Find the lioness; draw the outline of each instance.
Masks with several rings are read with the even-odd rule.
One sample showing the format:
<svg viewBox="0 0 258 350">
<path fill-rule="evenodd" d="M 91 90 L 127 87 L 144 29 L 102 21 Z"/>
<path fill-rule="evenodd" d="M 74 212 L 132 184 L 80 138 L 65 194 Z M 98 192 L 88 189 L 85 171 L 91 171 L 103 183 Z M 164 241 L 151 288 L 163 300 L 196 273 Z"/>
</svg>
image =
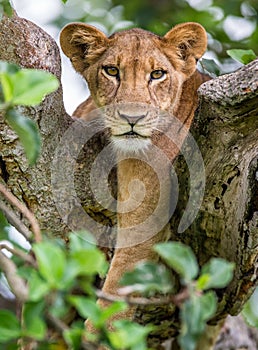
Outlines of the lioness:
<svg viewBox="0 0 258 350">
<path fill-rule="evenodd" d="M 196 63 L 206 50 L 207 41 L 205 29 L 197 23 L 186 23 L 175 26 L 163 38 L 142 29 L 132 29 L 116 33 L 109 37 L 92 26 L 80 23 L 73 23 L 66 26 L 61 32 L 60 41 L 63 52 L 69 57 L 75 69 L 86 79 L 92 96 L 79 106 L 73 115 L 87 120 L 90 112 L 98 107 L 113 106 L 106 110 L 105 122 L 111 133 L 111 139 L 118 156 L 118 206 L 118 247 L 115 252 L 103 289 L 107 293 L 117 295 L 118 283 L 123 273 L 133 268 L 136 263 L 144 259 L 156 259 L 152 248 L 153 244 L 169 239 L 169 212 L 171 187 L 170 178 L 170 164 L 176 156 L 190 126 L 198 103 L 197 90 L 200 85 L 209 78 L 196 71 Z M 159 166 L 162 177 L 162 187 L 158 177 L 147 162 L 153 144 L 161 150 L 170 161 L 160 160 Z M 174 126 L 177 140 L 170 140 L 165 134 Z M 117 317 L 132 318 L 134 313 L 133 307 Z M 184 128 L 176 126 L 172 121 L 175 117 Z M 155 209 L 161 195 L 162 201 L 156 214 Z M 149 216 L 155 216 L 150 224 L 147 220 Z M 199 345 L 201 350 L 208 348 L 205 344 Z M 142 159 L 140 154 L 146 154 L 147 158 Z M 103 301 L 98 301 L 103 306 L 107 304 Z M 144 200 L 141 193 L 144 188 Z M 144 186 L 139 185 L 139 179 Z M 148 235 L 149 229 L 153 234 Z"/>
</svg>

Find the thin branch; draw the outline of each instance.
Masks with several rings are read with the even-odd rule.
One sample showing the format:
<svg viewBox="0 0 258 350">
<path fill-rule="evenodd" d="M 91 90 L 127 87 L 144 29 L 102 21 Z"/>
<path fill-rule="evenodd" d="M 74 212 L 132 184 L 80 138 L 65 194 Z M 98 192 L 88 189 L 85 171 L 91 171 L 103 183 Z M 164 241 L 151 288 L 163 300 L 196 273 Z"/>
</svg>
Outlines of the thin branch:
<svg viewBox="0 0 258 350">
<path fill-rule="evenodd" d="M 29 240 L 31 236 L 31 233 L 24 223 L 20 220 L 16 214 L 10 210 L 10 208 L 1 201 L 0 202 L 0 209 L 4 214 L 10 224 L 16 228 L 27 240 Z"/>
<path fill-rule="evenodd" d="M 21 202 L 8 190 L 0 183 L 0 191 L 7 200 L 14 206 L 27 218 L 31 225 L 31 229 L 34 234 L 35 238 L 35 241 L 38 242 L 42 241 L 42 238 L 40 228 L 37 220 L 32 212 Z"/>
<path fill-rule="evenodd" d="M 170 295 L 158 298 L 157 297 L 149 299 L 147 298 L 140 297 L 124 296 L 114 295 L 106 293 L 101 290 L 97 290 L 96 293 L 97 297 L 104 300 L 111 302 L 123 301 L 124 302 L 130 305 L 142 306 L 159 305 L 167 305 L 172 303 L 177 306 L 182 305 L 180 304 L 189 298 L 189 293 L 187 288 L 186 288 L 176 295 Z"/>
<path fill-rule="evenodd" d="M 46 315 L 48 321 L 54 328 L 59 334 L 63 336 L 63 332 L 64 332 L 71 329 L 65 324 L 65 323 L 58 318 L 51 314 L 52 313 L 47 312 Z M 98 346 L 88 342 L 82 341 L 81 344 L 81 349 L 86 350 L 94 350 L 98 349 Z"/>
<path fill-rule="evenodd" d="M 18 256 L 19 257 L 25 262 L 31 265 L 36 268 L 37 268 L 37 265 L 35 261 L 32 256 L 27 253 L 26 253 L 21 250 L 17 248 L 14 248 L 9 245 L 5 243 L 0 243 L 0 250 L 5 249 L 7 250 L 14 255 Z"/>
<path fill-rule="evenodd" d="M 69 327 L 62 321 L 49 312 L 46 312 L 46 315 L 47 319 L 52 326 L 54 326 L 55 330 L 57 330 L 61 335 L 64 331 L 69 330 Z"/>
<path fill-rule="evenodd" d="M 4 273 L 9 285 L 11 290 L 18 300 L 23 303 L 28 299 L 28 288 L 22 278 L 18 276 L 17 271 L 16 265 L 0 251 L 0 267 L 3 273 Z"/>
</svg>

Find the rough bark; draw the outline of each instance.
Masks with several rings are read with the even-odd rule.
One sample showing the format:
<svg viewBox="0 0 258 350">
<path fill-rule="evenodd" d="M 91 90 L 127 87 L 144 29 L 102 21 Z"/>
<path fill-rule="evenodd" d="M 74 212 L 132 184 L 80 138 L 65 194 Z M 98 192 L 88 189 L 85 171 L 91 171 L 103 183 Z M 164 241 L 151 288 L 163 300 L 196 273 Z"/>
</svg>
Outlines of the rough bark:
<svg viewBox="0 0 258 350">
<path fill-rule="evenodd" d="M 221 257 L 236 263 L 234 278 L 227 288 L 217 291 L 219 302 L 219 308 L 216 316 L 210 323 L 214 323 L 228 314 L 237 315 L 257 284 L 257 254 L 258 232 L 258 184 L 257 180 L 258 158 L 258 89 L 258 59 L 234 73 L 219 77 L 202 85 L 199 91 L 200 103 L 191 132 L 197 142 L 203 157 L 205 168 L 205 190 L 204 199 L 197 216 L 192 225 L 188 229 L 181 233 L 177 231 L 178 226 L 186 207 L 189 193 L 189 173 L 183 157 L 179 157 L 175 166 L 180 184 L 180 196 L 177 209 L 171 220 L 172 240 L 179 240 L 191 246 L 198 258 L 201 266 L 212 257 Z M 148 322 L 162 323 L 161 331 L 158 335 L 159 340 L 163 333 L 167 337 L 173 333 L 172 320 L 177 321 L 172 315 L 164 320 L 165 308 L 155 309 L 155 313 L 139 314 L 139 319 L 144 323 L 148 316 Z M 201 179 L 197 179 L 195 186 L 195 192 L 199 189 Z M 174 311 L 168 308 L 167 315 Z"/>
<path fill-rule="evenodd" d="M 180 195 L 176 210 L 171 220 L 172 240 L 179 240 L 190 245 L 196 254 L 201 265 L 213 256 L 225 258 L 236 263 L 234 279 L 226 289 L 218 291 L 219 309 L 213 322 L 228 314 L 235 315 L 239 313 L 244 303 L 252 292 L 257 283 L 258 209 L 258 183 L 257 179 L 258 163 L 258 88 L 258 59 L 234 73 L 225 75 L 204 84 L 199 90 L 200 104 L 191 132 L 197 143 L 204 160 L 206 185 L 203 202 L 196 218 L 190 227 L 183 232 L 178 232 L 179 223 L 185 210 L 189 195 L 189 174 L 183 157 L 178 157 L 175 167 L 180 186 Z M 57 194 L 53 195 L 55 183 L 51 183 L 52 161 L 64 134 L 75 123 L 65 112 L 62 99 L 62 88 L 50 95 L 37 107 L 23 109 L 24 113 L 37 122 L 42 136 L 42 151 L 40 159 L 35 166 L 29 167 L 18 139 L 0 116 L 0 180 L 35 213 L 43 230 L 64 238 L 77 218 L 76 212 L 70 212 L 64 217 L 56 207 Z M 0 59 L 16 63 L 22 66 L 49 70 L 60 79 L 60 59 L 57 46 L 53 39 L 32 23 L 16 16 L 11 19 L 5 17 L 0 24 Z M 76 193 L 83 206 L 95 220 L 106 223 L 106 228 L 102 235 L 108 235 L 108 239 L 113 239 L 111 227 L 115 222 L 115 216 L 97 203 L 89 186 L 90 165 L 106 143 L 105 134 L 98 135 L 80 151 L 74 172 Z M 161 325 L 150 338 L 150 344 L 159 348 L 157 344 L 173 335 L 178 321 L 172 305 L 165 307 L 156 307 L 151 310 L 138 310 L 136 319 L 143 324 L 151 322 Z M 110 177 L 115 192 L 115 172 Z M 194 183 L 194 191 L 198 192 L 199 184 L 198 179 Z M 65 186 L 65 176 L 58 184 Z M 63 158 L 68 155 L 64 151 Z"/>
</svg>

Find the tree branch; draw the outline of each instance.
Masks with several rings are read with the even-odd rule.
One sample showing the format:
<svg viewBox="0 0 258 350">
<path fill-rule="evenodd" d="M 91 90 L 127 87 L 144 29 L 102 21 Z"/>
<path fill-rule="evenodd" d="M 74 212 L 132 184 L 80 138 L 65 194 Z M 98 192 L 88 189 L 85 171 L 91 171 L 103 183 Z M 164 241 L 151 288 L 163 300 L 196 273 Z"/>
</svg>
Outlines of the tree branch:
<svg viewBox="0 0 258 350">
<path fill-rule="evenodd" d="M 3 213 L 10 224 L 16 228 L 25 238 L 29 241 L 31 237 L 31 233 L 26 226 L 18 217 L 15 213 L 10 210 L 10 208 L 1 201 L 0 202 L 0 209 Z"/>
<path fill-rule="evenodd" d="M 114 295 L 106 293 L 101 290 L 96 290 L 96 296 L 101 299 L 111 302 L 115 302 L 120 301 L 127 303 L 129 305 L 144 306 L 167 305 L 171 305 L 171 303 L 175 305 L 176 306 L 180 306 L 185 300 L 189 298 L 189 293 L 187 289 L 183 289 L 181 292 L 176 295 L 170 295 L 158 297 L 146 298 L 142 297 L 128 296 Z"/>
<path fill-rule="evenodd" d="M 14 255 L 15 255 L 21 258 L 24 262 L 29 264 L 35 268 L 37 268 L 37 265 L 33 257 L 19 249 L 11 247 L 11 246 L 5 243 L 1 243 L 0 241 L 0 250 L 5 249 Z"/>
<path fill-rule="evenodd" d="M 41 231 L 37 220 L 32 212 L 22 203 L 9 191 L 0 183 L 0 191 L 7 200 L 14 206 L 27 218 L 31 225 L 32 232 L 34 233 L 35 240 L 36 242 L 40 242 L 42 240 Z"/>
<path fill-rule="evenodd" d="M 28 288 L 26 284 L 22 278 L 18 276 L 17 271 L 16 265 L 0 251 L 0 267 L 2 271 L 5 275 L 11 289 L 11 290 L 18 300 L 23 303 L 28 299 Z"/>
<path fill-rule="evenodd" d="M 63 335 L 64 332 L 70 330 L 70 328 L 63 322 L 52 314 L 47 312 L 46 315 L 48 321 L 60 335 Z M 80 348 L 84 350 L 96 350 L 98 349 L 98 345 L 97 344 L 93 344 L 86 342 L 83 339 L 80 345 Z"/>
</svg>

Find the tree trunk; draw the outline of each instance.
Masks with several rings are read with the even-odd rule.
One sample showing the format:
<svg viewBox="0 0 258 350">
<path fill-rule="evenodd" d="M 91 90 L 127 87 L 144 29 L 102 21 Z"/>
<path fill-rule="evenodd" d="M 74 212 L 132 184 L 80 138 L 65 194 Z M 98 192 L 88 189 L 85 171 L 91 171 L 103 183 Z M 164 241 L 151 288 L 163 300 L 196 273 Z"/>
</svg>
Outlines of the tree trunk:
<svg viewBox="0 0 258 350">
<path fill-rule="evenodd" d="M 176 210 L 171 220 L 172 240 L 179 240 L 191 246 L 196 254 L 201 266 L 211 257 L 222 257 L 236 264 L 234 279 L 226 289 L 218 290 L 219 306 L 217 314 L 212 323 L 228 314 L 237 315 L 257 284 L 258 208 L 258 183 L 257 179 L 258 167 L 258 88 L 258 59 L 234 73 L 222 76 L 203 84 L 199 91 L 200 103 L 191 132 L 202 155 L 205 174 L 200 165 L 190 161 L 185 162 L 185 153 L 192 160 L 196 159 L 191 146 L 191 140 L 184 145 L 184 149 L 174 165 L 179 183 L 180 192 Z M 99 239 L 108 247 L 115 237 L 111 227 L 117 222 L 114 214 L 100 205 L 94 197 L 89 182 L 91 166 L 96 156 L 107 143 L 106 133 L 96 134 L 92 140 L 85 145 L 83 137 L 79 143 L 69 139 L 70 131 L 81 129 L 81 124 L 66 114 L 63 104 L 61 87 L 57 92 L 47 96 L 39 106 L 31 108 L 22 108 L 23 113 L 37 122 L 42 138 L 42 150 L 40 159 L 35 166 L 29 167 L 18 139 L 0 116 L 0 180 L 35 213 L 43 230 L 55 236 L 60 236 L 65 239 L 67 233 L 72 229 L 83 227 L 85 221 L 81 217 L 81 208 L 85 209 L 96 222 L 104 223 L 104 230 L 98 226 Z M 60 60 L 58 47 L 52 38 L 34 24 L 15 15 L 13 18 L 3 18 L 0 24 L 0 59 L 19 64 L 23 67 L 44 69 L 53 73 L 60 79 Z M 150 337 L 150 345 L 154 347 L 175 334 L 178 322 L 173 307 L 169 305 L 150 309 L 138 309 L 136 320 L 144 324 L 150 322 L 161 325 Z M 66 181 L 70 170 L 66 170 L 67 156 L 73 158 L 76 153 L 77 157 L 73 170 L 74 186 L 69 198 L 77 197 L 66 205 L 63 193 L 59 189 L 67 186 Z M 116 176 L 114 170 L 109 178 L 113 192 L 115 193 Z M 202 202 L 201 190 L 205 183 L 204 197 Z M 196 208 L 200 205 L 200 209 L 196 216 Z M 188 178 L 195 173 L 190 183 Z M 57 177 L 63 171 L 63 176 Z"/>
</svg>

